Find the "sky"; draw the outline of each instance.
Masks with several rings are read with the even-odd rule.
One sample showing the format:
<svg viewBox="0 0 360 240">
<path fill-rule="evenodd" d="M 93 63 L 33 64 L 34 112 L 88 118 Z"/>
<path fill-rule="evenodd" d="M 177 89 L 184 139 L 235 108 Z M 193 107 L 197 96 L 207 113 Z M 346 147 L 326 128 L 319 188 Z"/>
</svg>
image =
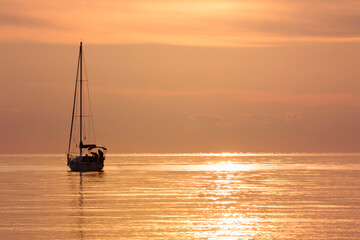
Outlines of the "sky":
<svg viewBox="0 0 360 240">
<path fill-rule="evenodd" d="M 111 153 L 240 152 L 360 152 L 360 24 L 360 1 L 309 0 L 297 1 L 284 0 L 196 1 L 117 1 L 113 0 L 91 1 L 0 0 L 0 153 L 63 153 L 67 151 L 79 42 L 83 41 L 85 58 L 97 139 L 97 143 L 108 147 Z"/>
</svg>

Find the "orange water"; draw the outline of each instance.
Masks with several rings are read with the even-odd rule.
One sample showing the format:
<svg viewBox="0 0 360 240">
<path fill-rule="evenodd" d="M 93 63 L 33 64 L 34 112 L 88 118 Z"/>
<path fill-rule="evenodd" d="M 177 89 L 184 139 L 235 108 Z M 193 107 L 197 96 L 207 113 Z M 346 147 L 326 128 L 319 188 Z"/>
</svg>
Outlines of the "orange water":
<svg viewBox="0 0 360 240">
<path fill-rule="evenodd" d="M 0 155 L 0 239 L 209 239 L 360 239 L 360 155 L 355 154 L 343 155 L 309 155 L 213 155 L 109 155 L 105 162 L 104 173 L 73 173 L 67 171 L 65 155 Z"/>
</svg>

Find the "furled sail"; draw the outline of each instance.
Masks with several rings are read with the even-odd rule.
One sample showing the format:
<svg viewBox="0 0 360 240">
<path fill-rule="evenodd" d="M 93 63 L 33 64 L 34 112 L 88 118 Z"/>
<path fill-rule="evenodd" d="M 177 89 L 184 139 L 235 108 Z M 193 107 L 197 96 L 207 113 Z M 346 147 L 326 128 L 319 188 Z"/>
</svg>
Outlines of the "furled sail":
<svg viewBox="0 0 360 240">
<path fill-rule="evenodd" d="M 83 144 L 81 141 L 80 143 L 80 148 L 84 148 L 90 150 L 94 149 L 95 148 L 100 148 L 104 150 L 108 150 L 104 147 L 95 145 L 96 144 Z"/>
</svg>

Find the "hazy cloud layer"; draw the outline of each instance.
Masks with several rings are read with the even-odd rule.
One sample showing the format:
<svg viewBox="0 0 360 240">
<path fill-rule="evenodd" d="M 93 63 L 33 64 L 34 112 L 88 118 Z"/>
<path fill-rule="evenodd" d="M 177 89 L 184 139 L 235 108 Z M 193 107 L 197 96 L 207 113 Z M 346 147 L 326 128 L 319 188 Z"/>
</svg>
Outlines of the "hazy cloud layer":
<svg viewBox="0 0 360 240">
<path fill-rule="evenodd" d="M 355 152 L 360 150 L 360 80 L 360 43 L 334 43 L 270 48 L 225 48 L 152 45 L 103 45 L 85 44 L 84 49 L 93 110 L 98 143 L 108 146 L 111 153 L 124 152 L 265 152 Z M 0 43 L 0 153 L 62 153 L 66 151 L 69 134 L 76 68 L 79 45 L 69 45 L 27 43 Z"/>
<path fill-rule="evenodd" d="M 235 114 L 193 114 L 189 116 L 189 119 L 194 121 L 200 124 L 204 124 L 209 126 L 207 127 L 231 127 L 229 128 L 236 127 L 246 124 L 247 122 L 256 124 L 265 125 L 270 125 L 275 123 L 279 123 L 284 124 L 300 120 L 302 114 L 294 112 L 287 112 L 280 114 L 245 114 L 241 113 Z"/>
<path fill-rule="evenodd" d="M 0 36 L 0 40 L 5 41 L 13 40 L 58 43 L 72 43 L 82 39 L 90 43 L 109 44 L 159 43 L 168 44 L 208 46 L 270 46 L 306 42 L 360 41 L 360 2 L 350 0 L 336 1 L 320 0 L 312 1 L 258 0 L 221 1 L 217 0 L 199 1 L 147 1 L 143 0 L 129 1 L 116 1 L 110 0 L 100 1 L 86 0 L 82 1 L 58 0 L 54 1 L 0 0 L 0 30 L 7 33 Z"/>
<path fill-rule="evenodd" d="M 110 94 L 128 96 L 146 96 L 169 97 L 217 97 L 223 101 L 230 101 L 236 103 L 283 103 L 299 105 L 326 106 L 356 106 L 360 105 L 360 94 L 344 93 L 327 93 L 305 94 L 294 94 L 271 91 L 249 91 L 237 89 L 218 89 L 214 88 L 210 89 L 186 90 L 174 90 L 152 89 L 126 88 L 118 88 L 114 87 L 110 88 L 100 87 L 94 91 L 104 94 Z"/>
</svg>

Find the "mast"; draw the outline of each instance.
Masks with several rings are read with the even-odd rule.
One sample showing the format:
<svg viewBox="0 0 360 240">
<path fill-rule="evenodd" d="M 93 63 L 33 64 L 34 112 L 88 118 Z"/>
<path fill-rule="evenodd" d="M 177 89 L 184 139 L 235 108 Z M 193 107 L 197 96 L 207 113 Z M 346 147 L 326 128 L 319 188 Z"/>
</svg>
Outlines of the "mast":
<svg viewBox="0 0 360 240">
<path fill-rule="evenodd" d="M 80 42 L 80 156 L 82 156 L 82 125 L 82 97 L 83 99 L 82 94 L 82 42 Z"/>
<path fill-rule="evenodd" d="M 70 132 L 69 143 L 68 149 L 68 153 L 70 153 L 71 142 L 72 138 L 73 125 L 74 121 L 74 117 L 76 105 L 77 89 L 78 84 L 79 70 L 80 60 L 81 52 L 79 52 L 78 62 L 77 69 L 76 79 L 75 84 L 75 88 L 73 104 L 72 116 Z"/>
</svg>

